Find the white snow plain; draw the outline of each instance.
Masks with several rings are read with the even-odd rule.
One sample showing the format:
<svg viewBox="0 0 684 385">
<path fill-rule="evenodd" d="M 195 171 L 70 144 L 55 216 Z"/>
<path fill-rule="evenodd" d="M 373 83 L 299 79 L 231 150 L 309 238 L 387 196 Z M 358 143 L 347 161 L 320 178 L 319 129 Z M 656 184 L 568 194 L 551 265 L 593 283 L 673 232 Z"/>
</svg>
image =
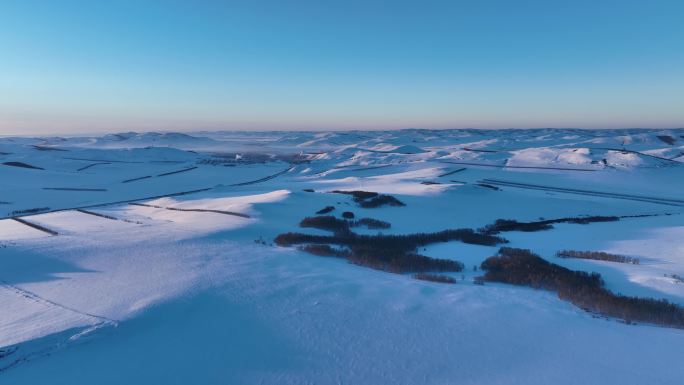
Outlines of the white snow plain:
<svg viewBox="0 0 684 385">
<path fill-rule="evenodd" d="M 451 274 L 458 282 L 454 285 L 426 282 L 273 245 L 274 236 L 289 231 L 325 233 L 297 227 L 300 220 L 326 206 L 335 206 L 332 216 L 347 211 L 392 223 L 383 233 L 398 234 L 481 227 L 501 218 L 525 221 L 583 215 L 653 215 L 586 225 L 560 224 L 544 232 L 504 234 L 512 247 L 529 248 L 552 262 L 574 269 L 600 272 L 609 289 L 623 294 L 662 298 L 684 306 L 684 240 L 682 210 L 684 130 L 565 130 L 433 131 L 409 130 L 392 132 L 268 133 L 212 132 L 192 134 L 128 133 L 85 138 L 0 138 L 0 313 L 0 384 L 151 384 L 254 384 L 577 384 L 679 384 L 684 376 L 684 331 L 644 324 L 634 325 L 589 314 L 547 292 L 499 284 L 474 285 L 472 279 L 482 273 L 473 269 L 498 248 L 453 242 L 432 244 L 420 249 L 421 254 L 465 262 L 465 272 Z M 403 207 L 359 208 L 350 197 L 328 192 L 355 189 L 392 194 L 407 204 Z M 564 249 L 604 251 L 641 258 L 640 265 L 556 258 L 554 252 Z M 36 228 L 11 219 L 18 216 Z M 672 145 L 658 137 L 672 137 Z"/>
</svg>

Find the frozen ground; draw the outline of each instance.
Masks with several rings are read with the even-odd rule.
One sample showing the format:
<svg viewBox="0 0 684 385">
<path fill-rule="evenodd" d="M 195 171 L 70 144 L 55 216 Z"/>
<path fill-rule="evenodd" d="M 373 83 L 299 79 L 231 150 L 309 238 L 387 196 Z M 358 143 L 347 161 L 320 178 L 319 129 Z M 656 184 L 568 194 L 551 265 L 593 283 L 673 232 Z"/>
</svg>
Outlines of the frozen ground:
<svg viewBox="0 0 684 385">
<path fill-rule="evenodd" d="M 653 215 L 585 225 L 559 224 L 549 231 L 505 233 L 513 247 L 529 248 L 552 262 L 574 269 L 600 272 L 610 290 L 624 294 L 666 299 L 684 306 L 684 243 L 684 130 L 655 131 L 627 130 L 403 131 L 394 132 L 278 133 L 211 132 L 191 134 L 128 133 L 88 138 L 0 138 L 0 357 L 0 384 L 150 383 L 381 384 L 577 384 L 679 384 L 684 376 L 684 331 L 596 317 L 558 299 L 553 293 L 499 284 L 473 285 L 474 268 L 498 248 L 452 242 L 426 245 L 421 254 L 465 262 L 465 272 L 453 274 L 457 285 L 432 283 L 349 264 L 340 259 L 319 257 L 271 244 L 276 235 L 290 231 L 325 234 L 320 230 L 298 228 L 299 221 L 326 206 L 334 206 L 333 216 L 346 211 L 392 223 L 390 234 L 437 231 L 452 228 L 480 228 L 501 218 L 527 221 L 583 215 Z M 402 207 L 360 208 L 348 196 L 326 192 L 353 189 L 393 194 L 407 205 Z M 563 249 L 610 252 L 640 258 L 640 265 L 558 258 L 554 254 Z"/>
</svg>

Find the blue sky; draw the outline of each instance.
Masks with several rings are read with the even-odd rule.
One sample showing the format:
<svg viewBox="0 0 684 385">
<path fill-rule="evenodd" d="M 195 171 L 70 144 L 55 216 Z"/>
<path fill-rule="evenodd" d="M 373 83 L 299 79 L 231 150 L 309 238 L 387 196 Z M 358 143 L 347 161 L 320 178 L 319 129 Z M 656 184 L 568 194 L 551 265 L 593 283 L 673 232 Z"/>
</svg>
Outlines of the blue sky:
<svg viewBox="0 0 684 385">
<path fill-rule="evenodd" d="M 562 127 L 610 128 L 621 127 L 683 127 L 684 119 L 684 0 L 618 1 L 493 0 L 449 1 L 142 1 L 9 1 L 0 1 L 0 134 L 62 133 L 137 130 L 246 129 L 329 129 Z"/>
</svg>

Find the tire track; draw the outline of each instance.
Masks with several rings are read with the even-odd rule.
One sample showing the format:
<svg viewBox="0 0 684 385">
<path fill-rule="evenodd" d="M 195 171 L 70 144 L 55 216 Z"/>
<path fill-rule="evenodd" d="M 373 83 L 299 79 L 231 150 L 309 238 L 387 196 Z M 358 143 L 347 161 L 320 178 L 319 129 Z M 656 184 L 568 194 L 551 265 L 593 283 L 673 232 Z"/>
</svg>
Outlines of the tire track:
<svg viewBox="0 0 684 385">
<path fill-rule="evenodd" d="M 59 308 L 63 310 L 78 314 L 84 317 L 95 319 L 106 324 L 117 325 L 120 321 L 82 311 L 45 298 L 33 292 L 11 284 L 4 280 L 0 280 L 0 287 L 13 292 L 27 299 L 46 306 Z"/>
</svg>

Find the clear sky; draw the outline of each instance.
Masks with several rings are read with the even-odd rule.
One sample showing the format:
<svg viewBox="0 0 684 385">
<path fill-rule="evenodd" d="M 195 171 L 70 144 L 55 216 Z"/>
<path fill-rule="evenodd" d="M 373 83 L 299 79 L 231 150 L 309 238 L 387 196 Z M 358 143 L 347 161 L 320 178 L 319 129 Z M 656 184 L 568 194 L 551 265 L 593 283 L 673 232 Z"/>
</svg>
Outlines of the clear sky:
<svg viewBox="0 0 684 385">
<path fill-rule="evenodd" d="M 684 0 L 450 0 L 242 1 L 85 1 L 0 0 L 0 134 L 67 133 L 136 130 L 244 129 L 326 129 L 562 127 L 684 127 Z"/>
</svg>

